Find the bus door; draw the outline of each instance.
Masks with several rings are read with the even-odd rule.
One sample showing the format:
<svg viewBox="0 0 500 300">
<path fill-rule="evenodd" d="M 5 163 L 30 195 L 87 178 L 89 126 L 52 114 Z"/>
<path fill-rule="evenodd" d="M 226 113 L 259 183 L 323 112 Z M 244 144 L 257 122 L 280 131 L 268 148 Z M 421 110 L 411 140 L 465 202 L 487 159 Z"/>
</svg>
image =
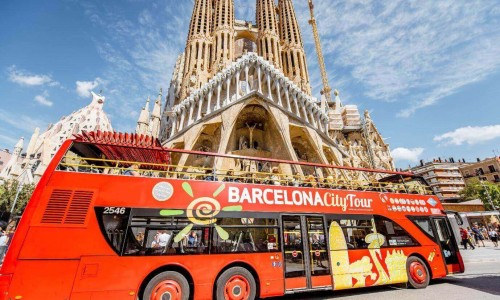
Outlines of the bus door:
<svg viewBox="0 0 500 300">
<path fill-rule="evenodd" d="M 460 255 L 458 251 L 458 246 L 454 237 L 451 230 L 448 219 L 445 217 L 431 217 L 436 240 L 440 245 L 442 256 L 443 257 L 449 273 L 454 273 L 463 272 L 463 264 Z"/>
<path fill-rule="evenodd" d="M 313 289 L 331 289 L 330 265 L 325 228 L 324 218 L 321 216 L 308 216 L 288 215 L 282 217 L 283 236 L 285 273 L 285 287 L 286 291 Z"/>
</svg>

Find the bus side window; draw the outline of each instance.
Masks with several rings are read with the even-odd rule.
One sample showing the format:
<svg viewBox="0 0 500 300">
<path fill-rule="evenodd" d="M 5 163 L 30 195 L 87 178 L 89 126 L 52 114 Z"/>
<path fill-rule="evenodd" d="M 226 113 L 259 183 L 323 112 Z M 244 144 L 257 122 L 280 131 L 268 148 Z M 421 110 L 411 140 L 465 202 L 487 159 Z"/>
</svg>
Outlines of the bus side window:
<svg viewBox="0 0 500 300">
<path fill-rule="evenodd" d="M 254 252 L 275 252 L 279 251 L 279 244 L 278 240 L 279 234 L 276 219 L 246 218 L 221 218 L 218 222 L 218 226 L 228 233 L 228 238 L 224 240 L 215 230 L 213 231 L 211 253 Z"/>
<path fill-rule="evenodd" d="M 398 224 L 392 220 L 381 216 L 375 216 L 374 218 L 377 232 L 385 236 L 385 243 L 380 247 L 386 247 L 409 246 L 415 246 L 419 243 L 405 230 Z"/>
<path fill-rule="evenodd" d="M 329 220 L 329 225 L 334 221 L 338 223 L 342 229 L 347 246 L 347 249 L 367 249 L 369 244 L 365 241 L 365 237 L 369 234 L 374 233 L 374 228 L 372 220 L 372 216 L 341 216 Z"/>
</svg>

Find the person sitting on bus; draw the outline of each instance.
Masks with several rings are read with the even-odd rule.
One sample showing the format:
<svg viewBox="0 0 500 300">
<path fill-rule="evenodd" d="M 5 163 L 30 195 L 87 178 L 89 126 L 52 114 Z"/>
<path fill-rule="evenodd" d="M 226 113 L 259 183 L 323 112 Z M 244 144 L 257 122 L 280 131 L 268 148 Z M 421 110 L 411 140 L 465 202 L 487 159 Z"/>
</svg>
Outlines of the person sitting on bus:
<svg viewBox="0 0 500 300">
<path fill-rule="evenodd" d="M 271 173 L 272 173 L 271 176 L 267 177 L 265 180 L 266 184 L 277 185 L 281 185 L 281 182 L 282 180 L 279 173 L 279 169 L 277 167 L 273 167 Z"/>
<path fill-rule="evenodd" d="M 205 171 L 205 175 L 204 180 L 207 181 L 217 181 L 215 176 L 214 175 L 212 170 L 210 169 L 206 169 Z"/>
<path fill-rule="evenodd" d="M 336 187 L 338 188 L 336 189 L 347 189 L 347 188 L 344 181 L 343 180 L 339 180 Z"/>
<path fill-rule="evenodd" d="M 299 187 L 303 184 L 302 183 L 301 177 L 299 172 L 295 171 L 293 174 L 293 175 L 288 181 L 288 185 L 290 186 Z"/>
<path fill-rule="evenodd" d="M 260 182 L 260 181 L 255 173 L 247 173 L 245 177 L 245 183 L 254 184 L 259 184 Z"/>
<path fill-rule="evenodd" d="M 138 173 L 139 168 L 139 164 L 135 163 L 128 168 L 124 171 L 123 175 L 132 176 L 140 176 L 139 171 Z"/>
<path fill-rule="evenodd" d="M 156 239 L 158 248 L 159 247 L 165 247 L 167 246 L 169 241 L 170 241 L 171 235 L 165 230 L 159 230 L 157 234 L 157 238 Z"/>
<path fill-rule="evenodd" d="M 334 177 L 332 175 L 328 175 L 324 183 L 323 184 L 324 187 L 327 188 L 334 188 L 335 186 Z"/>
<path fill-rule="evenodd" d="M 187 238 L 187 243 L 188 247 L 194 247 L 196 246 L 198 241 L 198 237 L 195 231 L 191 231 Z"/>
<path fill-rule="evenodd" d="M 234 172 L 233 170 L 229 170 L 226 174 L 226 177 L 222 180 L 225 182 L 240 182 L 240 180 L 234 176 Z"/>
<path fill-rule="evenodd" d="M 309 187 L 314 188 L 318 187 L 318 184 L 315 177 L 312 175 L 308 175 L 306 178 L 305 182 L 301 185 L 304 187 Z"/>
</svg>

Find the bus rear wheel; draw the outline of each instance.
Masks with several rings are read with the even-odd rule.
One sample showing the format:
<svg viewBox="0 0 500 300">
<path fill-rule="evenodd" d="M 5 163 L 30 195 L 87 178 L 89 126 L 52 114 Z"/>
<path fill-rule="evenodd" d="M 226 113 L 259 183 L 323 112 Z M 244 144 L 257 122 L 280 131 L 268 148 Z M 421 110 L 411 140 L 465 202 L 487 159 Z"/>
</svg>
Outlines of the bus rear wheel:
<svg viewBox="0 0 500 300">
<path fill-rule="evenodd" d="M 427 287 L 430 281 L 430 275 L 428 269 L 426 265 L 420 258 L 414 256 L 410 256 L 407 261 L 407 267 L 408 281 L 411 288 L 419 289 Z"/>
<path fill-rule="evenodd" d="M 233 267 L 225 271 L 224 271 L 218 279 L 216 285 L 216 300 L 254 300 L 256 296 L 256 284 L 255 279 L 251 273 L 246 269 L 242 267 Z"/>
<path fill-rule="evenodd" d="M 177 272 L 173 271 L 167 271 L 158 274 L 150 280 L 145 289 L 142 300 L 188 300 L 190 292 L 189 284 L 185 277 L 181 274 Z"/>
</svg>

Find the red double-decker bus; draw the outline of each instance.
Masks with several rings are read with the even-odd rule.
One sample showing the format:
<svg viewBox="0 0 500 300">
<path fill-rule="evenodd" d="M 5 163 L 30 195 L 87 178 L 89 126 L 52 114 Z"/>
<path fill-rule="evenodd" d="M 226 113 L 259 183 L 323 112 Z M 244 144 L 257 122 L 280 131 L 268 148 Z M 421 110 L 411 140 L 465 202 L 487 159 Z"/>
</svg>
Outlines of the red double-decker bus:
<svg viewBox="0 0 500 300">
<path fill-rule="evenodd" d="M 98 132 L 86 133 L 64 143 L 43 175 L 21 219 L 0 270 L 0 299 L 69 299 L 73 300 L 118 299 L 254 299 L 315 290 L 335 290 L 405 283 L 414 288 L 425 288 L 431 279 L 465 271 L 448 219 L 439 201 L 421 180 L 409 173 L 358 169 L 317 164 L 245 157 L 162 148 L 157 141 L 141 136 Z M 343 175 L 360 179 L 345 182 Z"/>
</svg>

